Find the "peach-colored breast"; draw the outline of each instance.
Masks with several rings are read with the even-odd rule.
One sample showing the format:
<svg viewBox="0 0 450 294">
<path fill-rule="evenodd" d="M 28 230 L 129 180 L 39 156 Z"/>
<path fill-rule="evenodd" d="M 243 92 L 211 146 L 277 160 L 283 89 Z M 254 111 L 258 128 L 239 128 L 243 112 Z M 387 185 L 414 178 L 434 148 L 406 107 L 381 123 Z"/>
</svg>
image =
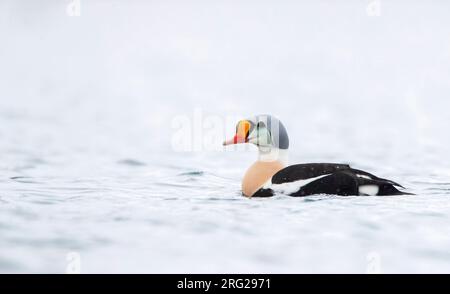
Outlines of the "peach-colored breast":
<svg viewBox="0 0 450 294">
<path fill-rule="evenodd" d="M 268 162 L 262 161 L 257 161 L 248 169 L 243 178 L 242 185 L 242 191 L 244 195 L 250 197 L 265 184 L 268 180 L 272 178 L 272 176 L 280 170 L 284 168 L 284 166 L 281 162 L 277 161 L 272 161 Z"/>
</svg>

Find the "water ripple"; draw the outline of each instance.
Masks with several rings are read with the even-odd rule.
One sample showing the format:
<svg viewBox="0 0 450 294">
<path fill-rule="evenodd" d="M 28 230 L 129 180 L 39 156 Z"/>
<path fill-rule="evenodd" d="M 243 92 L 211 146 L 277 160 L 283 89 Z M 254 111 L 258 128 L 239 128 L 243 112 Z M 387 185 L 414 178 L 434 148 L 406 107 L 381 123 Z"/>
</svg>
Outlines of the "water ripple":
<svg viewBox="0 0 450 294">
<path fill-rule="evenodd" d="M 129 166 L 136 167 L 146 166 L 146 163 L 143 162 L 138 160 L 132 159 L 122 159 L 117 162 L 118 164 L 123 165 Z"/>
</svg>

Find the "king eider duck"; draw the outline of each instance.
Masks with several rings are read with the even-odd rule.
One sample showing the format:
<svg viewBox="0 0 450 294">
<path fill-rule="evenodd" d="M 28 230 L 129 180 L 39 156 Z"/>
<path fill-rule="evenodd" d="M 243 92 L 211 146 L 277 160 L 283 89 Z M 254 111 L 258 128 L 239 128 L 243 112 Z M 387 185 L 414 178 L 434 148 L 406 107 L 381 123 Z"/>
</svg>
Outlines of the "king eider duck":
<svg viewBox="0 0 450 294">
<path fill-rule="evenodd" d="M 381 178 L 367 172 L 351 168 L 348 164 L 320 163 L 299 164 L 287 166 L 287 153 L 289 146 L 289 140 L 286 129 L 278 119 L 269 115 L 258 115 L 253 118 L 242 120 L 237 123 L 235 136 L 230 140 L 224 141 L 223 146 L 234 144 L 249 143 L 256 145 L 259 151 L 258 160 L 247 170 L 242 181 L 242 193 L 248 197 L 268 197 L 278 194 L 284 194 L 292 196 L 305 196 L 319 194 L 326 194 L 346 196 L 376 196 L 403 195 L 410 194 L 397 190 L 404 187 L 393 181 Z"/>
</svg>

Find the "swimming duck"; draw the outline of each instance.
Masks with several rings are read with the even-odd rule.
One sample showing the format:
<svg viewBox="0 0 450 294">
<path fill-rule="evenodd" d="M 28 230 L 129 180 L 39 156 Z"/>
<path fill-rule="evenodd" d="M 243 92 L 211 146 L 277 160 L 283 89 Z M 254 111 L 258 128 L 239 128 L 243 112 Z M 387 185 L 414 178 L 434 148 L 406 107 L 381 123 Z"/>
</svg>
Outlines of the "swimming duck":
<svg viewBox="0 0 450 294">
<path fill-rule="evenodd" d="M 268 197 L 278 194 L 286 194 L 292 196 L 305 196 L 317 194 L 329 194 L 345 196 L 381 196 L 410 194 L 398 190 L 397 187 L 404 188 L 399 184 L 393 181 L 381 178 L 367 172 L 353 168 L 346 164 L 326 163 L 319 163 L 299 164 L 288 166 L 287 159 L 289 144 L 289 139 L 285 126 L 276 118 L 269 115 L 258 115 L 249 119 L 242 120 L 237 123 L 236 132 L 233 138 L 224 142 L 224 146 L 233 144 L 250 143 L 256 145 L 259 151 L 258 159 L 246 172 L 242 181 L 242 193 L 248 197 Z"/>
</svg>

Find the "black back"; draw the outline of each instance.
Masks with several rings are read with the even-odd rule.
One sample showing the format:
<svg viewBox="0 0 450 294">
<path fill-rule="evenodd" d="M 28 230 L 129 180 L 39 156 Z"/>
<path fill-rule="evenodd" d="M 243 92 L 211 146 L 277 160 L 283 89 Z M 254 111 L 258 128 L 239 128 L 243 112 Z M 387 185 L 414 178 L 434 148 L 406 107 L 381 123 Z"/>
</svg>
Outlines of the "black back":
<svg viewBox="0 0 450 294">
<path fill-rule="evenodd" d="M 324 176 L 301 187 L 295 192 L 288 195 L 293 196 L 305 196 L 317 194 L 328 194 L 346 196 L 355 195 L 359 195 L 359 187 L 363 185 L 376 185 L 379 189 L 377 196 L 400 195 L 410 194 L 399 191 L 395 186 L 403 187 L 392 181 L 380 178 L 370 173 L 352 168 L 346 164 L 324 163 L 312 163 L 310 164 L 299 164 L 290 166 L 281 170 L 272 177 L 272 184 L 282 184 Z M 271 188 L 265 189 L 261 188 L 252 197 L 269 197 L 275 194 Z"/>
</svg>

